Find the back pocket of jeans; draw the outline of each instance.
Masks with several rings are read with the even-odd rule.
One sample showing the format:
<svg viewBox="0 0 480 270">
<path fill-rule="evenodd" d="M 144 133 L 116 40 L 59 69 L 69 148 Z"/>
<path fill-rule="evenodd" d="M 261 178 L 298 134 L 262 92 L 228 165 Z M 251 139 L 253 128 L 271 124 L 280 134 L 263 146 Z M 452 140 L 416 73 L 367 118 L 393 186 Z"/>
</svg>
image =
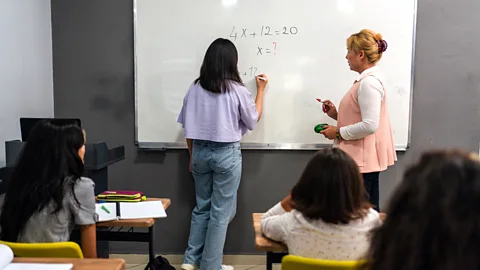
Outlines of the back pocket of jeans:
<svg viewBox="0 0 480 270">
<path fill-rule="evenodd" d="M 234 146 L 236 147 L 233 147 L 225 148 L 220 151 L 216 153 L 215 160 L 216 167 L 215 170 L 219 173 L 225 173 L 230 171 L 240 165 L 241 165 L 242 158 L 241 156 L 241 152 L 239 148 L 239 147 Z"/>
</svg>

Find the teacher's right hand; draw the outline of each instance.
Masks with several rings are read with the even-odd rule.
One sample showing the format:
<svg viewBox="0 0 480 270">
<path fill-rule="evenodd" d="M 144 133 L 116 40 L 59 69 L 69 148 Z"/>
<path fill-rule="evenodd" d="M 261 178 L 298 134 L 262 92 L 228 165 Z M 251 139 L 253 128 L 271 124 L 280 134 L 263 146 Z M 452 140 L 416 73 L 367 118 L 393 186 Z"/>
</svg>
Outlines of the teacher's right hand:
<svg viewBox="0 0 480 270">
<path fill-rule="evenodd" d="M 324 102 L 322 106 L 323 112 L 325 113 L 330 117 L 335 120 L 337 119 L 337 110 L 334 104 L 329 100 L 322 100 L 320 101 Z"/>
</svg>

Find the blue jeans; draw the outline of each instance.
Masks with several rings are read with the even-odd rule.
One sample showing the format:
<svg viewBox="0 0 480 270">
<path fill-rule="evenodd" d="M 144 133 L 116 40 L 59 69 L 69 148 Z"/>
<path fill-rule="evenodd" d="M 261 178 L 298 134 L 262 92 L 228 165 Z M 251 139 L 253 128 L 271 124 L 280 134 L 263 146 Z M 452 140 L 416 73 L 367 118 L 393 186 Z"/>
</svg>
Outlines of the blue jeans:
<svg viewBox="0 0 480 270">
<path fill-rule="evenodd" d="M 199 265 L 201 270 L 220 270 L 222 265 L 223 251 L 226 235 L 228 225 L 235 215 L 236 209 L 237 191 L 240 183 L 242 166 L 242 158 L 239 142 L 231 143 L 222 143 L 207 141 L 194 140 L 192 152 L 192 172 L 195 183 L 196 201 L 197 205 L 192 212 L 190 234 L 188 242 L 188 247 L 185 253 L 184 263 Z"/>
</svg>

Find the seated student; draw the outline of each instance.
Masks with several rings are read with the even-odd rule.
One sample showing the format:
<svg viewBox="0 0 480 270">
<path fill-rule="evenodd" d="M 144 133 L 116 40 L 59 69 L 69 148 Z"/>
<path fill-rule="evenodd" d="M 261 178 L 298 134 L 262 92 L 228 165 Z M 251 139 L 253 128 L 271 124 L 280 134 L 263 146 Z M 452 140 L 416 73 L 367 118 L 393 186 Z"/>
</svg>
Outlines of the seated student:
<svg viewBox="0 0 480 270">
<path fill-rule="evenodd" d="M 0 196 L 0 240 L 12 242 L 38 243 L 45 242 L 60 242 L 69 241 L 71 233 L 75 225 L 80 225 L 82 250 L 85 258 L 96 258 L 96 222 L 94 188 L 94 184 L 92 180 L 82 177 L 84 171 L 85 137 L 81 128 L 73 124 L 66 124 L 64 120 L 53 120 L 40 121 L 31 132 L 16 165 L 7 189 L 6 193 Z"/>
<path fill-rule="evenodd" d="M 366 197 L 366 192 L 363 185 L 363 179 L 355 162 L 349 155 L 337 148 L 329 148 L 318 151 L 306 166 L 300 179 L 291 192 L 283 201 L 272 208 L 262 217 L 261 226 L 264 234 L 269 238 L 286 243 L 290 254 L 300 256 L 328 260 L 356 260 L 365 255 L 369 245 L 369 232 L 381 224 L 379 213 L 372 209 Z"/>
<path fill-rule="evenodd" d="M 480 269 L 480 165 L 477 156 L 454 150 L 448 151 L 429 152 L 422 155 L 419 162 L 408 169 L 404 175 L 404 179 L 394 193 L 388 207 L 388 217 L 383 225 L 373 232 L 371 246 L 362 269 L 375 270 L 408 270 L 433 269 L 437 270 Z"/>
</svg>

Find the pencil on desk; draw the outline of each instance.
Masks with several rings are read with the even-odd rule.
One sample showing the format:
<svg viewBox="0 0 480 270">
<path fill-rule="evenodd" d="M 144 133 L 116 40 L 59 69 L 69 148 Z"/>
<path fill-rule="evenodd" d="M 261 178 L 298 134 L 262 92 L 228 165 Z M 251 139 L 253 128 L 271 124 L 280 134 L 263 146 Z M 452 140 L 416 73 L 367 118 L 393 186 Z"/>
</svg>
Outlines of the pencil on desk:
<svg viewBox="0 0 480 270">
<path fill-rule="evenodd" d="M 103 204 L 101 208 L 101 209 L 108 213 L 109 215 L 110 213 L 110 212 Z"/>
</svg>

